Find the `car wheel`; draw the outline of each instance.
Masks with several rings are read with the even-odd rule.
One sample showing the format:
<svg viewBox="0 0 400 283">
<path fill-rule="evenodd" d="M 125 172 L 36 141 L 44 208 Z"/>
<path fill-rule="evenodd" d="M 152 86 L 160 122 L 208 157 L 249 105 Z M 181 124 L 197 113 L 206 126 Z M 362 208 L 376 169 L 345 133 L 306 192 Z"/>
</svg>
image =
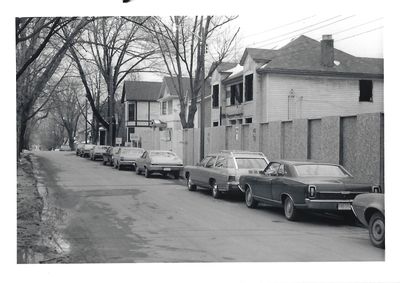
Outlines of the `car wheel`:
<svg viewBox="0 0 400 283">
<path fill-rule="evenodd" d="M 284 210 L 285 216 L 288 220 L 293 221 L 297 220 L 298 216 L 298 211 L 294 205 L 294 203 L 292 199 L 288 196 L 287 196 L 284 201 Z"/>
<path fill-rule="evenodd" d="M 115 170 L 117 168 L 117 164 L 118 163 L 114 162 L 113 167 Z"/>
<path fill-rule="evenodd" d="M 193 184 L 191 179 L 190 176 L 188 176 L 187 181 L 187 186 L 189 191 L 195 191 L 197 188 L 197 186 Z"/>
<path fill-rule="evenodd" d="M 136 173 L 137 175 L 141 175 L 141 172 L 139 167 L 136 168 Z"/>
<path fill-rule="evenodd" d="M 132 167 L 133 172 L 134 171 L 136 171 L 136 166 L 134 164 Z"/>
<path fill-rule="evenodd" d="M 118 163 L 117 168 L 120 172 L 121 168 L 121 165 L 119 164 Z"/>
<path fill-rule="evenodd" d="M 103 160 L 102 164 L 105 165 L 107 164 L 107 161 L 103 159 Z"/>
<path fill-rule="evenodd" d="M 213 198 L 217 199 L 220 198 L 221 194 L 221 193 L 218 189 L 218 185 L 215 183 L 213 183 L 212 186 L 212 194 Z"/>
<path fill-rule="evenodd" d="M 146 178 L 149 178 L 151 174 L 151 173 L 147 168 L 146 166 L 145 170 L 144 175 Z"/>
<path fill-rule="evenodd" d="M 253 195 L 252 190 L 250 186 L 247 186 L 245 193 L 245 198 L 246 206 L 250 208 L 254 208 L 257 207 L 258 203 L 258 201 L 253 198 Z"/>
<path fill-rule="evenodd" d="M 371 217 L 369 223 L 369 233 L 370 239 L 373 245 L 380 248 L 384 248 L 385 246 L 385 220 L 383 214 L 379 212 L 375 212 Z"/>
</svg>

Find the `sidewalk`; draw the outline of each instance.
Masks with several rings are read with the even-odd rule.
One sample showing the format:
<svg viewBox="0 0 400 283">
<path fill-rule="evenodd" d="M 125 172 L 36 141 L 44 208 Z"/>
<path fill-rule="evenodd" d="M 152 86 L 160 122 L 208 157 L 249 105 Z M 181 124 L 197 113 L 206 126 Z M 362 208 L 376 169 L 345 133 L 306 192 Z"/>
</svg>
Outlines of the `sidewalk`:
<svg viewBox="0 0 400 283">
<path fill-rule="evenodd" d="M 17 165 L 17 264 L 30 263 L 59 263 L 68 262 L 66 257 L 60 253 L 60 249 L 58 248 L 54 238 L 57 233 L 54 221 L 48 216 L 52 214 L 53 209 L 49 208 L 47 197 L 47 189 L 44 185 L 39 183 L 37 174 L 38 166 L 34 156 L 30 152 L 21 154 L 20 162 Z"/>
</svg>

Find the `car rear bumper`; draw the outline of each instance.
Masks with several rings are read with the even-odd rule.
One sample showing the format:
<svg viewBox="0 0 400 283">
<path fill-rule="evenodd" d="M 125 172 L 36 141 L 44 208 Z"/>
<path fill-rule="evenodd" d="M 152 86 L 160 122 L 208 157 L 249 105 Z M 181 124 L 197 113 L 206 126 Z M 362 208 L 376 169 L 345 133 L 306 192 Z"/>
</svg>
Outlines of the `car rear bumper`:
<svg viewBox="0 0 400 283">
<path fill-rule="evenodd" d="M 310 199 L 306 198 L 304 208 L 311 209 L 320 210 L 341 211 L 350 211 L 352 210 L 351 205 L 353 200 L 328 200 L 314 199 Z"/>
<path fill-rule="evenodd" d="M 219 186 L 218 189 L 219 191 L 224 192 L 242 192 L 242 190 L 241 190 L 238 182 L 228 182 L 225 187 Z"/>
<path fill-rule="evenodd" d="M 120 166 L 136 166 L 136 161 L 130 160 L 120 160 L 119 163 Z"/>
<path fill-rule="evenodd" d="M 171 165 L 150 165 L 148 168 L 149 171 L 157 173 L 163 173 L 176 172 L 181 172 L 179 171 L 183 170 L 183 166 Z"/>
</svg>

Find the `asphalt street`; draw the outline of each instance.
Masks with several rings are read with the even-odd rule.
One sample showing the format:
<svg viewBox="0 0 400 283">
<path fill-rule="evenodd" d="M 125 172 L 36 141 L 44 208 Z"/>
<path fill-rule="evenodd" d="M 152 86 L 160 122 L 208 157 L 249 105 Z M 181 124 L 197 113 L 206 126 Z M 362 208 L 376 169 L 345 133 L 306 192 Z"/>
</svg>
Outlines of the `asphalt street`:
<svg viewBox="0 0 400 283">
<path fill-rule="evenodd" d="M 373 247 L 370 243 L 367 230 L 340 217 L 333 217 L 316 214 L 307 214 L 298 222 L 290 222 L 286 220 L 281 209 L 262 206 L 256 209 L 247 209 L 241 196 L 227 196 L 222 199 L 213 199 L 207 190 L 188 191 L 183 180 L 165 179 L 158 175 L 148 179 L 130 170 L 120 171 L 104 165 L 99 161 L 93 161 L 75 156 L 75 152 L 35 152 L 40 164 L 41 174 L 47 186 L 51 202 L 61 210 L 58 226 L 71 262 L 81 263 L 146 262 L 282 262 L 305 261 L 384 261 L 384 250 Z"/>
</svg>

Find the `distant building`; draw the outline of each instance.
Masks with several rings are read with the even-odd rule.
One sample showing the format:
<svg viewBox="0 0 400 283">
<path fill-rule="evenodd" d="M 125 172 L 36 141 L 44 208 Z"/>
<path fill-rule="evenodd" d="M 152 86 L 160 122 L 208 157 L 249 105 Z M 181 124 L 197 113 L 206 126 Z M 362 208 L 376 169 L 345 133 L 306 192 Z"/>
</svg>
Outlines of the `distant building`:
<svg viewBox="0 0 400 283">
<path fill-rule="evenodd" d="M 125 114 L 124 121 L 125 132 L 124 141 L 131 143 L 130 134 L 134 134 L 140 137 L 143 145 L 150 142 L 145 139 L 151 139 L 152 124 L 154 120 L 158 120 L 160 115 L 158 98 L 159 96 L 161 86 L 161 82 L 137 81 L 125 81 L 124 83 L 121 101 L 124 105 Z"/>
<path fill-rule="evenodd" d="M 212 86 L 213 97 L 218 97 L 220 109 L 216 112 L 217 102 L 213 103 L 212 124 L 217 125 L 219 113 L 222 125 L 242 124 L 255 122 L 260 123 L 279 120 L 283 121 L 301 118 L 313 119 L 332 115 L 347 116 L 364 113 L 383 112 L 383 59 L 357 57 L 334 48 L 334 42 L 331 36 L 325 35 L 320 42 L 305 36 L 301 36 L 277 50 L 250 48 L 246 48 L 239 64 L 229 69 L 225 68 L 217 70 L 213 75 Z"/>
</svg>

